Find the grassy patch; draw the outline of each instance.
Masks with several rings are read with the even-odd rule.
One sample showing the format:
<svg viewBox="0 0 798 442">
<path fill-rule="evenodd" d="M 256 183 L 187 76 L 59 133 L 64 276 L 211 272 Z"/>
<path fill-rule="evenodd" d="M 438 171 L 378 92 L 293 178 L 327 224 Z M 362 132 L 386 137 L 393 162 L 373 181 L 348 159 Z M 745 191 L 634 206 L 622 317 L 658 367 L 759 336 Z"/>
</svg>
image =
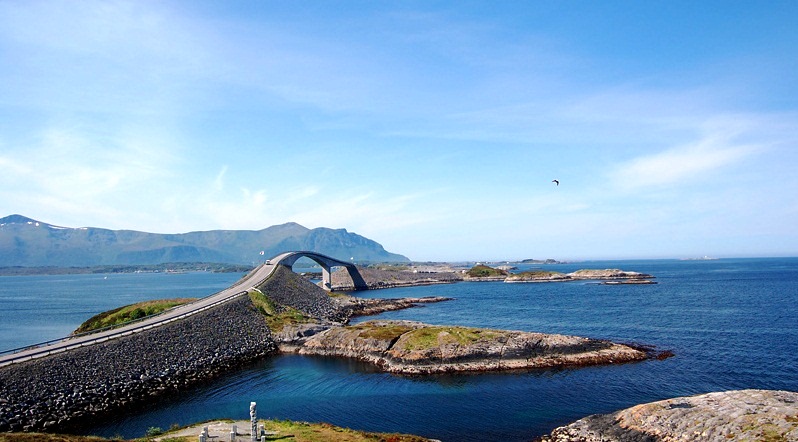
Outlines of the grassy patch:
<svg viewBox="0 0 798 442">
<path fill-rule="evenodd" d="M 445 326 L 428 326 L 408 332 L 404 342 L 404 350 L 424 350 L 434 348 L 441 345 L 450 344 L 469 345 L 481 340 L 493 339 L 499 335 L 496 331 L 465 327 Z"/>
<path fill-rule="evenodd" d="M 329 441 L 344 442 L 360 442 L 373 441 L 396 442 L 420 442 L 428 440 L 417 436 L 398 434 L 374 433 L 358 431 L 340 427 L 324 423 L 312 423 L 275 420 L 265 421 L 265 428 L 269 431 L 278 432 L 278 434 L 274 439 L 284 438 L 290 435 L 292 436 L 289 440 L 300 442 L 325 442 Z"/>
<path fill-rule="evenodd" d="M 472 277 L 492 277 L 507 276 L 508 272 L 503 270 L 497 269 L 484 265 L 474 265 L 466 274 L 467 276 Z"/>
<path fill-rule="evenodd" d="M 389 340 L 395 339 L 408 332 L 412 331 L 415 328 L 410 326 L 401 324 L 382 324 L 382 325 L 366 323 L 353 326 L 351 328 L 356 330 L 360 330 L 359 336 L 366 339 Z"/>
<path fill-rule="evenodd" d="M 273 300 L 258 289 L 251 289 L 248 293 L 250 298 L 255 306 L 264 316 L 268 326 L 274 332 L 280 332 L 286 325 L 312 322 L 314 320 L 295 309 L 288 307 L 280 308 L 275 304 Z"/>
<path fill-rule="evenodd" d="M 196 298 L 176 298 L 178 299 L 158 300 L 147 301 L 122 307 L 96 315 L 82 324 L 74 333 L 82 333 L 89 332 L 106 327 L 120 325 L 127 322 L 160 313 L 171 308 L 191 302 L 196 300 Z"/>
</svg>

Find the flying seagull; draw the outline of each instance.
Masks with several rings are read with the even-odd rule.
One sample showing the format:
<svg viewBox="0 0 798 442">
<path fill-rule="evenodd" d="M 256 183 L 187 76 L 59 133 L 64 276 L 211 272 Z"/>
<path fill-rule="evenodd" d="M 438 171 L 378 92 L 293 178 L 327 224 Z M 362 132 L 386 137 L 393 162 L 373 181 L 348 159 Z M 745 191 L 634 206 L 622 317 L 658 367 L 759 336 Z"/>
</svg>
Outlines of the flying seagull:
<svg viewBox="0 0 798 442">
<path fill-rule="evenodd" d="M 559 181 L 556 179 L 555 179 L 551 181 L 557 185 L 557 186 L 559 185 Z"/>
</svg>

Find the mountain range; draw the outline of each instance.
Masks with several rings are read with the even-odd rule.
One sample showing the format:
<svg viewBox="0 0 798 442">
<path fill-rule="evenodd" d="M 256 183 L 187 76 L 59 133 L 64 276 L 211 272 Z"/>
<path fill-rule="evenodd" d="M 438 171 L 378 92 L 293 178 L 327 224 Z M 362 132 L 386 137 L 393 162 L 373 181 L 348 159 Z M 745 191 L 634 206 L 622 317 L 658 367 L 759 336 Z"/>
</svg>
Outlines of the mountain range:
<svg viewBox="0 0 798 442">
<path fill-rule="evenodd" d="M 218 230 L 171 234 L 160 234 L 129 230 L 114 230 L 91 227 L 72 228 L 57 226 L 19 215 L 11 215 L 0 219 L 0 266 L 8 267 L 13 266 L 35 267 L 42 266 L 72 267 L 106 265 L 160 264 L 170 262 L 208 262 L 250 265 L 286 251 L 314 251 L 345 261 L 364 262 L 409 262 L 405 256 L 388 252 L 379 243 L 343 229 L 318 228 L 309 229 L 296 223 L 277 225 L 256 231 L 246 230 Z"/>
</svg>

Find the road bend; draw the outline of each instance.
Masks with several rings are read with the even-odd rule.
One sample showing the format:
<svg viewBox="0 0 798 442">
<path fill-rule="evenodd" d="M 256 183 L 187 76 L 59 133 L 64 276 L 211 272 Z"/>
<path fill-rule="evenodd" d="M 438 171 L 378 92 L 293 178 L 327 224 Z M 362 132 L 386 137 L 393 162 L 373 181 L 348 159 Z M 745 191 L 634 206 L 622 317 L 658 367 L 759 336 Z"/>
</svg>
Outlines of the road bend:
<svg viewBox="0 0 798 442">
<path fill-rule="evenodd" d="M 228 288 L 199 300 L 173 308 L 162 313 L 143 320 L 113 329 L 81 336 L 71 337 L 56 342 L 29 348 L 13 353 L 0 356 L 0 367 L 11 364 L 35 359 L 81 347 L 89 346 L 148 330 L 198 313 L 246 294 L 249 289 L 258 286 L 271 276 L 278 264 L 273 260 L 274 264 L 270 263 L 262 264 Z"/>
</svg>

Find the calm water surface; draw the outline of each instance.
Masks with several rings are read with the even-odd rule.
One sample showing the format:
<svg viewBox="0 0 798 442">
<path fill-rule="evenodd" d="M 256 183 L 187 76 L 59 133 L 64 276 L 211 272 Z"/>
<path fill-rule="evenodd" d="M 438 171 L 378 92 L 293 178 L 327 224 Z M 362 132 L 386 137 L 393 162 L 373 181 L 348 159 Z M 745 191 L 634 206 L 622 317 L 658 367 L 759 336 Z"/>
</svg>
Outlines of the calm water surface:
<svg viewBox="0 0 798 442">
<path fill-rule="evenodd" d="M 362 430 L 407 432 L 450 441 L 481 439 L 499 441 L 527 440 L 591 413 L 605 413 L 649 401 L 721 390 L 752 388 L 798 390 L 798 258 L 778 259 L 729 259 L 713 261 L 618 261 L 552 265 L 544 268 L 564 272 L 584 268 L 619 268 L 655 274 L 658 285 L 605 286 L 582 282 L 535 284 L 465 283 L 365 292 L 368 297 L 449 296 L 456 300 L 383 314 L 379 318 L 419 320 L 423 322 L 569 334 L 648 344 L 673 351 L 677 356 L 666 360 L 611 366 L 561 370 L 539 370 L 505 373 L 411 377 L 380 373 L 368 365 L 343 359 L 293 356 L 276 356 L 183 395 L 179 400 L 154 405 L 146 411 L 91 429 L 93 435 L 139 437 L 150 427 L 167 427 L 223 417 L 247 419 L 249 401 L 257 401 L 260 417 L 326 422 Z M 180 275 L 123 275 L 96 276 L 0 277 L 1 341 L 7 348 L 65 335 L 91 314 L 144 299 L 209 294 L 227 286 L 242 275 L 184 274 Z M 49 314 L 52 320 L 31 323 L 27 317 Z M 40 287 L 20 294 L 16 289 Z"/>
</svg>

